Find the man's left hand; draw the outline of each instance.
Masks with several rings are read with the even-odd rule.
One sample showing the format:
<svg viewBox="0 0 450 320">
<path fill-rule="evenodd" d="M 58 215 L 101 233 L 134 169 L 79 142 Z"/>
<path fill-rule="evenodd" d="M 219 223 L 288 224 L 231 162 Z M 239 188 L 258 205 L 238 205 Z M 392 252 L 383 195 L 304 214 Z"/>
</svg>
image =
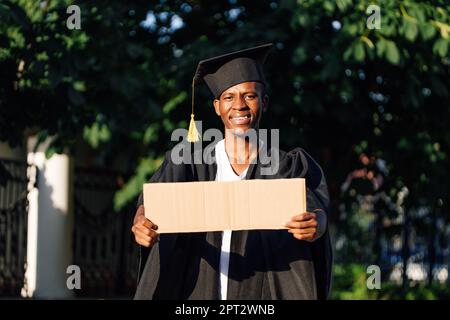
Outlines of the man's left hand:
<svg viewBox="0 0 450 320">
<path fill-rule="evenodd" d="M 284 226 L 288 228 L 288 232 L 293 234 L 294 238 L 311 242 L 315 240 L 316 235 L 318 231 L 318 223 L 316 214 L 309 212 L 305 212 L 292 217 L 291 221 L 287 222 Z"/>
</svg>

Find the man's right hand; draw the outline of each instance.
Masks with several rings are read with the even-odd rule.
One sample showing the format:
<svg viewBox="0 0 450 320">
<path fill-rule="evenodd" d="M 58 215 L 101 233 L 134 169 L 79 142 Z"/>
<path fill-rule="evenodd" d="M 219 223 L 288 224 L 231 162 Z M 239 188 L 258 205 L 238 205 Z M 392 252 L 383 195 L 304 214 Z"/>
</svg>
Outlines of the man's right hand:
<svg viewBox="0 0 450 320">
<path fill-rule="evenodd" d="M 144 205 L 140 205 L 137 210 L 135 216 L 131 230 L 134 234 L 136 242 L 140 245 L 146 247 L 150 247 L 154 245 L 158 239 L 159 235 L 156 231 L 159 227 L 145 217 Z"/>
</svg>

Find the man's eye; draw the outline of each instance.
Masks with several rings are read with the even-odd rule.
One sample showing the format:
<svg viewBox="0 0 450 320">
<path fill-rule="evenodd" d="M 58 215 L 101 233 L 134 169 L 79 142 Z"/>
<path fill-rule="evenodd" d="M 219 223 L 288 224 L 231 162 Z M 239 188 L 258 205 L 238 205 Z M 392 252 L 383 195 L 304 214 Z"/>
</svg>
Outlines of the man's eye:
<svg viewBox="0 0 450 320">
<path fill-rule="evenodd" d="M 232 98 L 231 96 L 226 96 L 225 95 L 224 100 L 230 101 Z"/>
<path fill-rule="evenodd" d="M 256 98 L 256 95 L 247 95 L 246 98 L 251 100 Z"/>
</svg>

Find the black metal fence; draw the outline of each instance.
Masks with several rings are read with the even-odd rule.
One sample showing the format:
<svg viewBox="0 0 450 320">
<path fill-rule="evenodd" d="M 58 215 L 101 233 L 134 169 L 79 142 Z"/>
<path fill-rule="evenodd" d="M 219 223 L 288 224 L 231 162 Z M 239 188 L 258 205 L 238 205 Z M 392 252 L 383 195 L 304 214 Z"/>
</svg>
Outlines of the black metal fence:
<svg viewBox="0 0 450 320">
<path fill-rule="evenodd" d="M 24 278 L 26 267 L 27 222 L 28 214 L 27 187 L 28 183 L 27 172 L 28 167 L 26 162 L 0 159 L 0 296 L 14 297 L 20 295 L 21 290 L 24 285 Z"/>
<path fill-rule="evenodd" d="M 124 298 L 129 298 L 133 295 L 136 285 L 138 254 L 136 245 L 130 231 L 135 210 L 133 205 L 115 213 L 113 207 L 113 199 L 115 191 L 119 188 L 120 175 L 110 171 L 77 168 L 75 172 L 75 181 L 74 204 L 75 210 L 74 245 L 74 263 L 80 267 L 82 276 L 81 283 L 81 290 L 76 290 L 77 295 L 81 297 Z"/>
<path fill-rule="evenodd" d="M 116 172 L 94 169 L 87 169 L 77 168 L 75 172 L 74 207 L 73 263 L 81 268 L 81 290 L 75 290 L 78 297 L 105 298 L 129 298 L 133 295 L 136 285 L 138 257 L 137 247 L 130 231 L 135 209 L 133 205 L 118 212 L 113 210 L 113 199 L 115 191 L 119 188 L 120 175 Z M 26 162 L 0 159 L 0 297 L 20 297 L 22 289 L 25 285 L 28 210 L 27 191 L 29 181 L 27 174 L 28 166 Z"/>
</svg>

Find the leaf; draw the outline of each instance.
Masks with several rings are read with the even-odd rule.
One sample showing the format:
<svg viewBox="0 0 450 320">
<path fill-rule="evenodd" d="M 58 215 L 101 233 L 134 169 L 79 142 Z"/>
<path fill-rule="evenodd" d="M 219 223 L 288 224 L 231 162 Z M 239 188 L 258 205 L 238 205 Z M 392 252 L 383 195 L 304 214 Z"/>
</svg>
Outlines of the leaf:
<svg viewBox="0 0 450 320">
<path fill-rule="evenodd" d="M 365 36 L 361 36 L 360 39 L 365 43 L 366 43 L 369 48 L 372 49 L 374 48 L 374 44 L 373 43 L 370 39 Z"/>
<path fill-rule="evenodd" d="M 382 28 L 379 30 L 377 31 L 381 32 L 379 33 L 386 37 L 391 37 L 396 35 L 398 31 L 398 30 L 397 26 L 393 23 L 389 21 L 390 22 L 383 23 Z"/>
<path fill-rule="evenodd" d="M 360 62 L 364 61 L 365 55 L 364 46 L 362 42 L 361 41 L 357 41 L 354 46 L 353 52 L 355 60 L 359 62 Z"/>
<path fill-rule="evenodd" d="M 334 1 L 324 1 L 323 6 L 324 10 L 328 13 L 333 13 L 335 8 L 335 6 Z"/>
<path fill-rule="evenodd" d="M 83 138 L 89 143 L 91 147 L 95 149 L 98 148 L 99 144 L 103 142 L 109 141 L 111 137 L 111 134 L 109 129 L 107 125 L 103 124 L 98 124 L 100 123 L 96 122 L 90 127 L 84 127 Z"/>
<path fill-rule="evenodd" d="M 400 60 L 400 54 L 398 49 L 396 45 L 393 41 L 387 41 L 386 46 L 386 57 L 389 62 L 397 66 Z"/>
<path fill-rule="evenodd" d="M 349 4 L 347 0 L 336 0 L 336 4 L 341 12 L 345 11 L 347 8 Z"/>
<path fill-rule="evenodd" d="M 434 21 L 435 24 L 439 29 L 442 38 L 447 39 L 449 35 L 450 31 L 450 25 L 438 21 Z"/>
<path fill-rule="evenodd" d="M 355 24 L 351 24 L 347 26 L 344 23 L 344 31 L 346 31 L 349 35 L 354 36 L 358 33 L 358 26 Z"/>
<path fill-rule="evenodd" d="M 56 152 L 56 148 L 53 146 L 51 146 L 45 150 L 45 155 L 46 159 L 50 159 Z"/>
<path fill-rule="evenodd" d="M 353 52 L 353 50 L 352 46 L 349 46 L 345 51 L 343 55 L 343 56 L 344 61 L 349 61 L 351 56 Z"/>
<path fill-rule="evenodd" d="M 85 82 L 83 81 L 75 81 L 73 84 L 73 88 L 77 91 L 82 92 L 86 91 L 86 89 Z"/>
<path fill-rule="evenodd" d="M 426 21 L 426 19 L 425 14 L 423 10 L 420 10 L 422 9 L 418 7 L 414 7 L 414 16 L 417 17 L 418 21 L 422 23 Z"/>
<path fill-rule="evenodd" d="M 386 41 L 383 39 L 379 39 L 381 40 L 377 41 L 376 46 L 377 55 L 380 59 L 381 58 L 384 56 L 386 49 Z"/>
<path fill-rule="evenodd" d="M 406 39 L 412 42 L 416 39 L 418 32 L 418 28 L 416 23 L 412 21 L 406 20 L 404 21 L 405 35 Z"/>
<path fill-rule="evenodd" d="M 447 56 L 448 48 L 448 43 L 449 43 L 446 39 L 440 38 L 434 43 L 432 51 L 433 51 L 433 53 L 437 54 L 441 57 L 443 58 Z"/>
<path fill-rule="evenodd" d="M 111 134 L 109 129 L 107 125 L 103 124 L 104 125 L 101 125 L 99 133 L 99 140 L 103 142 L 108 141 L 110 140 Z"/>
<path fill-rule="evenodd" d="M 300 14 L 298 18 L 298 21 L 299 25 L 303 27 L 307 27 L 307 24 L 308 26 L 310 20 L 308 15 L 304 14 Z"/>
<path fill-rule="evenodd" d="M 154 123 L 148 127 L 145 132 L 143 138 L 143 143 L 146 145 L 150 144 L 149 143 L 154 141 L 157 140 L 158 136 L 157 134 L 160 126 L 159 127 L 159 123 Z"/>
<path fill-rule="evenodd" d="M 98 127 L 98 123 L 94 123 L 90 128 L 88 127 L 84 127 L 83 138 L 84 136 L 85 141 L 87 141 L 91 147 L 95 149 L 97 148 L 99 143 L 98 132 L 99 131 Z"/>
<path fill-rule="evenodd" d="M 425 40 L 429 40 L 430 39 L 435 35 L 436 31 L 435 27 L 434 27 L 429 23 L 422 23 L 424 24 L 420 24 L 419 28 L 423 39 Z"/>
</svg>

